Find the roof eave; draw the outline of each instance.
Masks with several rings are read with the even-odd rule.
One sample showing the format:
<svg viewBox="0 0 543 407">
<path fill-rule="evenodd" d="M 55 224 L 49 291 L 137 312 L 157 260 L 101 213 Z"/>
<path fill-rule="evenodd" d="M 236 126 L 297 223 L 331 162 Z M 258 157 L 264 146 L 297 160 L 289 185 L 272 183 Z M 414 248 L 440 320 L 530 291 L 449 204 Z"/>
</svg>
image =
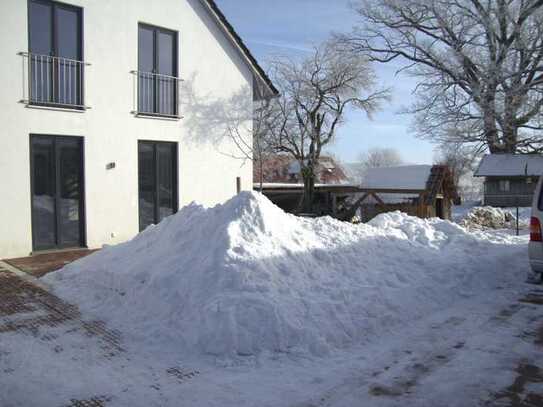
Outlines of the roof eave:
<svg viewBox="0 0 543 407">
<path fill-rule="evenodd" d="M 486 177 L 488 178 L 495 177 L 520 178 L 535 177 L 539 177 L 542 175 L 538 174 L 495 174 L 497 173 L 487 174 L 483 173 L 481 174 L 477 173 L 479 174 L 474 174 L 474 177 Z"/>
<path fill-rule="evenodd" d="M 239 52 L 243 59 L 252 70 L 254 81 L 253 85 L 254 89 L 253 96 L 254 100 L 264 100 L 279 97 L 279 92 L 275 87 L 270 79 L 237 33 L 217 5 L 214 0 L 200 0 L 205 9 L 214 17 L 215 21 L 223 31 L 227 37 Z"/>
<path fill-rule="evenodd" d="M 477 168 L 474 172 L 474 177 L 480 177 L 483 175 L 479 175 L 479 172 L 481 168 L 482 162 L 483 164 L 484 156 L 483 158 L 479 160 L 479 162 L 477 166 Z"/>
</svg>

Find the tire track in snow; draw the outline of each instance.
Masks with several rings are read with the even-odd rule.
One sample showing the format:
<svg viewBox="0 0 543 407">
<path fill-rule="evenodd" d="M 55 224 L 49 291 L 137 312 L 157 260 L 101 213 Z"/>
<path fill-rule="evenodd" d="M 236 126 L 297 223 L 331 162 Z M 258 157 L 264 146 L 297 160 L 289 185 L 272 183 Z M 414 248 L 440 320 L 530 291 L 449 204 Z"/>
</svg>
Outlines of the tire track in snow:
<svg viewBox="0 0 543 407">
<path fill-rule="evenodd" d="M 494 358 L 507 358 L 508 348 L 497 352 L 495 343 L 485 347 L 478 338 L 471 343 L 472 336 L 486 333 L 490 335 L 509 335 L 514 342 L 517 337 L 538 347 L 543 346 L 543 318 L 540 311 L 543 304 L 543 291 L 535 291 L 523 286 L 518 300 L 511 299 L 509 305 L 499 308 L 492 309 L 493 304 L 488 304 L 476 313 L 460 312 L 463 307 L 455 307 L 457 314 L 442 318 L 442 322 L 432 323 L 433 317 L 420 321 L 419 325 L 426 326 L 425 330 L 399 338 L 388 351 L 390 357 L 379 361 L 378 368 L 361 367 L 354 369 L 351 377 L 344 380 L 309 401 L 293 405 L 292 407 L 350 407 L 363 401 L 363 406 L 396 406 L 415 405 L 434 406 L 436 401 L 426 398 L 425 390 L 420 388 L 421 383 L 427 379 L 433 379 L 426 383 L 436 382 L 434 376 L 442 369 L 446 368 L 453 372 L 458 365 L 481 354 Z M 540 383 L 539 376 L 529 372 L 541 372 L 541 366 L 521 360 L 513 369 L 515 379 L 511 385 L 496 393 L 490 393 L 487 400 L 480 394 L 481 398 L 469 405 L 489 405 L 498 400 L 509 400 L 512 404 L 504 404 L 510 406 L 524 405 L 513 403 L 526 395 L 531 400 L 543 400 L 543 396 L 525 389 L 531 383 Z M 459 393 L 459 400 L 441 400 L 442 405 L 465 405 Z M 450 394 L 464 390 L 481 390 L 474 381 L 472 389 L 455 388 Z M 465 301 L 466 309 L 470 310 L 469 301 Z M 455 366 L 448 366 L 452 362 L 457 362 Z"/>
<path fill-rule="evenodd" d="M 353 372 L 353 377 L 349 378 L 309 401 L 294 405 L 291 407 L 317 407 L 340 406 L 351 406 L 354 400 L 364 400 L 364 406 L 371 405 L 372 399 L 377 402 L 386 397 L 392 403 L 404 404 L 409 396 L 420 381 L 449 362 L 455 355 L 463 349 L 465 342 L 453 339 L 447 341 L 438 348 L 432 345 L 441 337 L 441 333 L 463 324 L 467 318 L 453 316 L 440 323 L 428 324 L 428 329 L 422 336 L 419 332 L 414 338 L 406 337 L 399 341 L 394 348 L 390 349 L 385 353 L 390 356 L 382 361 L 379 368 L 359 368 L 359 372 Z M 406 349 L 411 344 L 416 344 L 424 342 L 428 351 Z"/>
</svg>

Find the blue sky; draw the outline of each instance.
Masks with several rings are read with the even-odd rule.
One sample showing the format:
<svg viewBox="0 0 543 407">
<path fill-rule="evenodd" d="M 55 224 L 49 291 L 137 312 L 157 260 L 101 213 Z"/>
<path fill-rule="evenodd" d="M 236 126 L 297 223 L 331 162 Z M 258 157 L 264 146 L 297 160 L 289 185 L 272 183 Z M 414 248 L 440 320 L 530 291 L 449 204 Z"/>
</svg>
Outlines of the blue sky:
<svg viewBox="0 0 543 407">
<path fill-rule="evenodd" d="M 313 45 L 325 40 L 332 31 L 349 31 L 357 20 L 356 16 L 348 6 L 349 0 L 216 0 L 222 10 L 258 60 L 265 67 L 266 61 L 272 59 L 274 55 L 283 55 L 291 53 L 304 53 Z M 409 104 L 412 99 L 413 81 L 405 74 L 395 75 L 396 66 L 377 64 L 375 69 L 383 86 L 391 87 L 393 99 L 384 105 L 381 111 L 370 121 L 362 112 L 349 112 L 347 122 L 340 130 L 334 143 L 329 149 L 344 162 L 353 162 L 361 152 L 373 147 L 392 147 L 398 150 L 406 162 L 415 163 L 431 163 L 433 158 L 433 147 L 430 143 L 416 138 L 409 133 L 411 116 L 396 114 L 401 107 Z"/>
</svg>

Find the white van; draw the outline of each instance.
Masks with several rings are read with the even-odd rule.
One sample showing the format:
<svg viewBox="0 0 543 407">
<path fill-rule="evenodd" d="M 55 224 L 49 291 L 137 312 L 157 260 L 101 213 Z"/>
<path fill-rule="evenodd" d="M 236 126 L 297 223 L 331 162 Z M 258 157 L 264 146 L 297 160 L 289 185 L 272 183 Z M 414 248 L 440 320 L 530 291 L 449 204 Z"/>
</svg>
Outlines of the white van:
<svg viewBox="0 0 543 407">
<path fill-rule="evenodd" d="M 532 205 L 530 224 L 529 260 L 533 273 L 539 273 L 543 278 L 543 237 L 542 233 L 543 215 L 543 196 L 542 192 L 543 176 L 540 178 L 535 190 Z"/>
</svg>

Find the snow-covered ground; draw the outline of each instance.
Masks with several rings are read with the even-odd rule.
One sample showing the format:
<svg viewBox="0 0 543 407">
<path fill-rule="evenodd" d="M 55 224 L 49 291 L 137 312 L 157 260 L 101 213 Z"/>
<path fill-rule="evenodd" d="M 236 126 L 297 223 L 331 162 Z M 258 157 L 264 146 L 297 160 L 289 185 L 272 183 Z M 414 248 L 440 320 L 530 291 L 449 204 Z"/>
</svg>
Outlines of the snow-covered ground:
<svg viewBox="0 0 543 407">
<path fill-rule="evenodd" d="M 519 300 L 535 290 L 525 282 L 528 272 L 527 237 L 486 230 L 469 231 L 453 223 L 437 219 L 423 220 L 398 213 L 380 215 L 369 224 L 352 225 L 328 218 L 304 219 L 284 213 L 259 193 L 243 193 L 224 204 L 210 209 L 192 204 L 126 243 L 102 250 L 41 279 L 60 297 L 79 306 L 84 315 L 99 318 L 122 332 L 129 360 L 107 369 L 91 363 L 85 366 L 85 378 L 71 374 L 70 395 L 92 382 L 92 393 L 109 395 L 107 406 L 141 405 L 250 406 L 458 406 L 495 405 L 499 392 L 514 382 L 520 362 L 543 366 L 543 357 L 536 332 L 543 324 L 540 306 Z M 170 382 L 158 374 L 172 364 L 201 372 L 182 385 Z M 40 360 L 24 358 L 46 388 L 54 386 L 58 377 L 49 377 Z M 525 392 L 543 394 L 542 383 L 530 382 Z M 77 370 L 77 361 L 66 359 L 66 372 Z M 55 366 L 55 355 L 41 357 Z M 142 385 L 146 380 L 156 384 L 160 390 Z M 18 345 L 10 340 L 11 354 Z"/>
</svg>

